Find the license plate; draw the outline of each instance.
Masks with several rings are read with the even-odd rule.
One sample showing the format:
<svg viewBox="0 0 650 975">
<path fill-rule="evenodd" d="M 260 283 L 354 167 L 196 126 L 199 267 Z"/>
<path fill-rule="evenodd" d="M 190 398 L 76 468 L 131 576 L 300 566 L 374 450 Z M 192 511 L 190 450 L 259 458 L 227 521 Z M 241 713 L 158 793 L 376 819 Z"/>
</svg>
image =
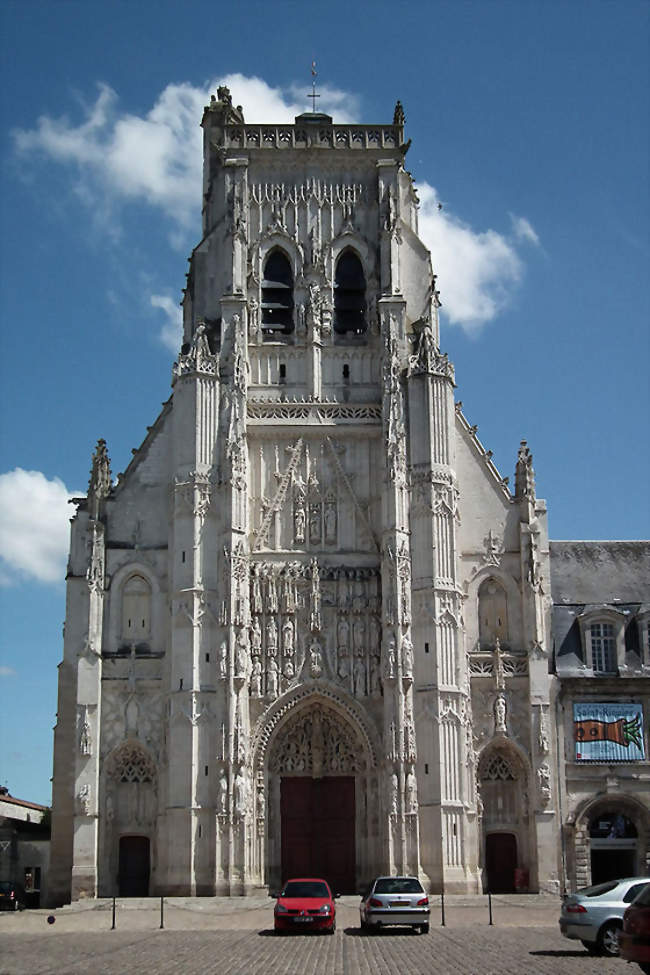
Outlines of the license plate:
<svg viewBox="0 0 650 975">
<path fill-rule="evenodd" d="M 405 908 L 409 906 L 410 906 L 408 902 L 404 902 L 398 901 L 396 902 L 390 902 L 390 907 L 395 908 Z"/>
<path fill-rule="evenodd" d="M 299 916 L 301 917 L 295 917 L 294 920 L 297 923 L 310 923 L 314 920 L 313 919 L 312 917 L 305 917 Z"/>
</svg>

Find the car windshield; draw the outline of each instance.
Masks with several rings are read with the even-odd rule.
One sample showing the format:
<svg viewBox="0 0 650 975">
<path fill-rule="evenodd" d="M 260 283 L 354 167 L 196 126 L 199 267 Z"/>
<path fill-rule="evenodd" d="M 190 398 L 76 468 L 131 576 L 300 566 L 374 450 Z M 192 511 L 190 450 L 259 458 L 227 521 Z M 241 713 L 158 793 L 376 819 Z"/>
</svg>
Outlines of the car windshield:
<svg viewBox="0 0 650 975">
<path fill-rule="evenodd" d="M 322 882 L 308 881 L 294 881 L 286 884 L 280 896 L 288 898 L 329 898 L 330 894 L 326 884 Z"/>
<path fill-rule="evenodd" d="M 636 897 L 633 903 L 636 906 L 650 907 L 650 883 L 648 883 L 643 889 Z"/>
<path fill-rule="evenodd" d="M 380 878 L 375 885 L 374 892 L 380 894 L 417 893 L 423 893 L 423 888 L 417 879 L 413 878 L 393 877 L 395 878 Z"/>
</svg>

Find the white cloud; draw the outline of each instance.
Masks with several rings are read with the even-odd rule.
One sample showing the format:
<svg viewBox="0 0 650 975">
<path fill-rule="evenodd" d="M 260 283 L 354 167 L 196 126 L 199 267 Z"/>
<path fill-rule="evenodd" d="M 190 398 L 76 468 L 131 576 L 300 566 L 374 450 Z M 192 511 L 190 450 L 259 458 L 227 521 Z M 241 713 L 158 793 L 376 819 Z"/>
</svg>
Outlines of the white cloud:
<svg viewBox="0 0 650 975">
<path fill-rule="evenodd" d="M 182 337 L 182 310 L 178 302 L 168 296 L 162 295 L 150 295 L 150 305 L 162 310 L 165 316 L 165 321 L 160 330 L 159 337 L 161 341 L 174 355 L 178 354 Z"/>
<path fill-rule="evenodd" d="M 515 237 L 519 240 L 525 241 L 536 246 L 540 246 L 540 241 L 536 232 L 530 223 L 525 217 L 517 216 L 511 213 L 510 217 Z"/>
<path fill-rule="evenodd" d="M 69 521 L 74 512 L 67 500 L 74 495 L 59 478 L 49 480 L 40 471 L 27 471 L 17 468 L 0 476 L 0 585 L 11 585 L 26 577 L 45 583 L 63 582 L 69 541 Z"/>
<path fill-rule="evenodd" d="M 434 272 L 438 275 L 437 284 L 440 290 L 444 313 L 450 322 L 461 326 L 470 333 L 492 319 L 506 306 L 523 274 L 523 264 L 516 249 L 515 240 L 493 230 L 477 231 L 447 210 L 439 207 L 439 198 L 435 189 L 425 182 L 417 185 L 420 200 L 419 233 L 431 253 Z M 518 235 L 539 242 L 533 228 L 525 218 L 519 218 Z"/>
<path fill-rule="evenodd" d="M 0 678 L 16 676 L 16 671 L 10 667 L 4 665 L 0 665 Z"/>
</svg>

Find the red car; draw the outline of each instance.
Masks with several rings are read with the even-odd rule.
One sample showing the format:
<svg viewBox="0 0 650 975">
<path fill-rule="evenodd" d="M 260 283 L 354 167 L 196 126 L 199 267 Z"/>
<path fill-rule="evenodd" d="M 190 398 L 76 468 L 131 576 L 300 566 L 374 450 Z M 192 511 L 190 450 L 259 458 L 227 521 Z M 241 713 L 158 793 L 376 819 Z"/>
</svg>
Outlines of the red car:
<svg viewBox="0 0 650 975">
<path fill-rule="evenodd" d="M 334 898 L 327 882 L 317 878 L 298 878 L 287 881 L 277 899 L 274 911 L 274 929 L 277 934 L 295 930 L 316 931 L 334 934 L 336 927 L 336 915 Z"/>
<path fill-rule="evenodd" d="M 628 961 L 637 962 L 645 975 L 650 975 L 650 884 L 647 884 L 627 909 L 623 917 L 623 929 L 619 936 L 620 957 Z"/>
</svg>

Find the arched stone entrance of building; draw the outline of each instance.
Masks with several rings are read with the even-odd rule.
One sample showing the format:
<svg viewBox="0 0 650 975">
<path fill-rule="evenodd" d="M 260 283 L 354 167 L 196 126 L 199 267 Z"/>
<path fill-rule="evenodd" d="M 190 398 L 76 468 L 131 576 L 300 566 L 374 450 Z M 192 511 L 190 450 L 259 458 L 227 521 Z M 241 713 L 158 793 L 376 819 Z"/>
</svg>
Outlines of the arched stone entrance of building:
<svg viewBox="0 0 650 975">
<path fill-rule="evenodd" d="M 337 893 L 355 893 L 364 879 L 377 867 L 380 848 L 381 800 L 373 729 L 358 705 L 332 689 L 318 688 L 299 692 L 272 709 L 255 739 L 256 813 L 255 874 L 274 891 L 290 876 L 303 875 L 324 876 Z"/>
<path fill-rule="evenodd" d="M 484 890 L 494 893 L 505 893 L 529 889 L 530 866 L 529 859 L 529 818 L 527 805 L 528 785 L 528 770 L 518 752 L 504 739 L 489 744 L 481 755 L 478 767 L 478 782 L 482 808 L 483 853 L 482 858 Z"/>
<path fill-rule="evenodd" d="M 579 888 L 623 876 L 645 875 L 650 865 L 650 811 L 636 798 L 623 795 L 610 794 L 586 802 L 576 815 L 573 831 L 569 820 L 567 833 L 569 842 L 567 852 L 569 887 Z"/>
</svg>

